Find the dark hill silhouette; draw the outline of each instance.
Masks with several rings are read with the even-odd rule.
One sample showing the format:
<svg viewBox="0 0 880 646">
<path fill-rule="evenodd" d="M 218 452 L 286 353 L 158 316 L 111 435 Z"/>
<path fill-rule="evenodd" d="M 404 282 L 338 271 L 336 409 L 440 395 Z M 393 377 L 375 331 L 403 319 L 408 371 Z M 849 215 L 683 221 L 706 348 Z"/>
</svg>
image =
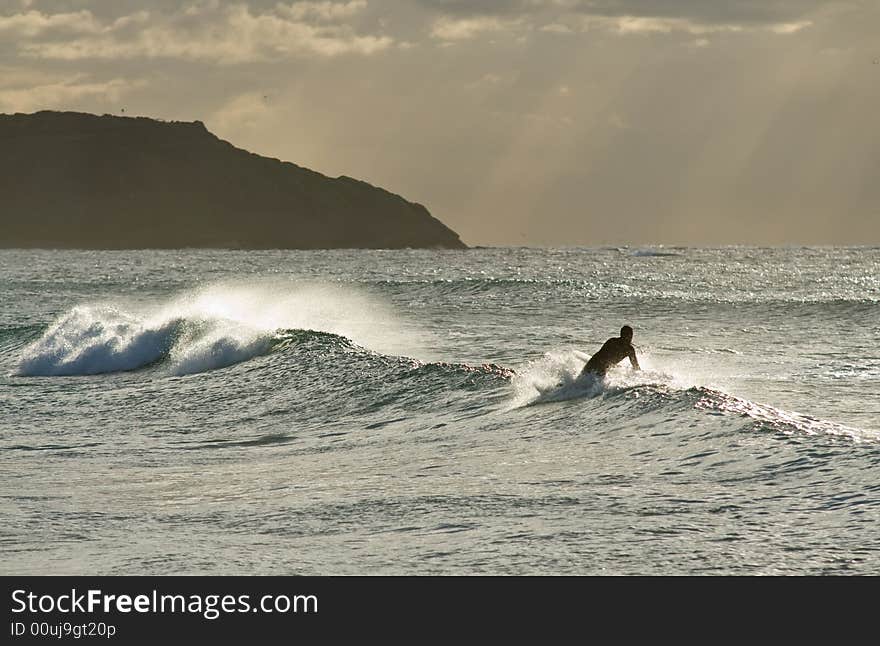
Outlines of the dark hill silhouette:
<svg viewBox="0 0 880 646">
<path fill-rule="evenodd" d="M 217 247 L 222 248 L 393 248 L 416 247 L 465 248 L 458 235 L 428 213 L 426 208 L 382 189 L 348 177 L 331 178 L 299 166 L 247 152 L 211 134 L 201 122 L 164 122 L 141 117 L 135 118 L 65 112 L 40 112 L 33 114 L 0 115 L 0 247 L 127 248 Z"/>
</svg>

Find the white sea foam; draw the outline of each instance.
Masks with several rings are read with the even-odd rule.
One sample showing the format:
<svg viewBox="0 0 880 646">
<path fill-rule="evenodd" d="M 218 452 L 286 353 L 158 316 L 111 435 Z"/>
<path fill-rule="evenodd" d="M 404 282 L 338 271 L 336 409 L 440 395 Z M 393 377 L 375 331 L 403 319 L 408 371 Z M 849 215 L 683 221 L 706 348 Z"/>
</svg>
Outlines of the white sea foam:
<svg viewBox="0 0 880 646">
<path fill-rule="evenodd" d="M 585 362 L 582 353 L 575 350 L 555 350 L 546 353 L 540 358 L 529 363 L 512 378 L 514 392 L 512 407 L 518 407 L 535 403 L 564 400 L 581 397 L 594 396 L 602 391 L 602 382 L 591 376 L 580 377 Z"/>
<path fill-rule="evenodd" d="M 696 408 L 740 415 L 752 419 L 764 428 L 776 430 L 786 434 L 827 435 L 847 438 L 856 442 L 880 442 L 880 433 L 865 429 L 861 429 L 762 404 L 710 389 L 701 388 L 702 397 L 696 404 Z"/>
<path fill-rule="evenodd" d="M 590 356 L 573 348 L 548 352 L 519 371 L 512 381 L 514 392 L 512 406 L 517 407 L 532 404 L 598 396 L 602 393 L 645 385 L 661 385 L 677 389 L 685 389 L 696 384 L 689 375 L 682 373 L 673 374 L 654 365 L 648 353 L 639 353 L 642 370 L 635 371 L 626 366 L 613 367 L 603 378 L 581 373 Z"/>
<path fill-rule="evenodd" d="M 719 389 L 702 385 L 705 381 L 692 371 L 679 365 L 655 366 L 650 353 L 640 353 L 641 370 L 635 371 L 626 366 L 613 367 L 603 378 L 580 374 L 589 356 L 576 350 L 552 350 L 517 372 L 512 381 L 514 393 L 509 409 L 537 404 L 611 395 L 643 386 L 658 387 L 668 393 L 698 393 L 694 408 L 747 417 L 766 428 L 789 434 L 798 433 L 845 437 L 857 442 L 880 442 L 880 433 L 844 425 L 785 410 L 731 395 Z"/>
<path fill-rule="evenodd" d="M 111 305 L 77 306 L 60 317 L 41 338 L 24 349 L 16 371 L 19 375 L 83 375 L 132 370 L 159 360 L 166 355 L 180 322 L 174 318 L 149 321 Z"/>
<path fill-rule="evenodd" d="M 15 373 L 30 376 L 86 375 L 134 370 L 164 360 L 166 369 L 175 374 L 189 374 L 228 366 L 266 353 L 278 329 L 308 329 L 339 334 L 377 351 L 413 350 L 414 334 L 405 331 L 387 307 L 366 295 L 338 286 L 273 281 L 254 284 L 224 283 L 181 294 L 166 301 L 143 304 L 94 304 L 77 306 L 60 316 L 40 338 L 23 350 Z"/>
</svg>

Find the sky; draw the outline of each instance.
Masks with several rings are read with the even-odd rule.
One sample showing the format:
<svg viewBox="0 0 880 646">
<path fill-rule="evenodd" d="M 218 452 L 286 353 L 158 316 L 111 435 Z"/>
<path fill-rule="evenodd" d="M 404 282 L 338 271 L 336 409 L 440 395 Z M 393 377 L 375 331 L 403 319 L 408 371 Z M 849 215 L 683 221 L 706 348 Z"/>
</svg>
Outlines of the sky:
<svg viewBox="0 0 880 646">
<path fill-rule="evenodd" d="M 204 122 L 209 130 L 237 146 L 336 176 L 354 176 L 423 204 L 471 245 L 567 245 L 880 244 L 880 2 L 873 0 L 338 0 L 221 2 L 217 0 L 0 0 L 0 113 L 68 110 Z"/>
</svg>

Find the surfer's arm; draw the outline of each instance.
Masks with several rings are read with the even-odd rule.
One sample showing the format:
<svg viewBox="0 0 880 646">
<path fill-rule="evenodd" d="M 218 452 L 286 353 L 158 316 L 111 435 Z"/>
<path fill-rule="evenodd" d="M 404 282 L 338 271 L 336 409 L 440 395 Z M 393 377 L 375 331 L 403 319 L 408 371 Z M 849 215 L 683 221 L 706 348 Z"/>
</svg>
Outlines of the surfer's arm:
<svg viewBox="0 0 880 646">
<path fill-rule="evenodd" d="M 628 354 L 633 370 L 641 370 L 636 356 L 635 348 L 631 347 Z"/>
</svg>

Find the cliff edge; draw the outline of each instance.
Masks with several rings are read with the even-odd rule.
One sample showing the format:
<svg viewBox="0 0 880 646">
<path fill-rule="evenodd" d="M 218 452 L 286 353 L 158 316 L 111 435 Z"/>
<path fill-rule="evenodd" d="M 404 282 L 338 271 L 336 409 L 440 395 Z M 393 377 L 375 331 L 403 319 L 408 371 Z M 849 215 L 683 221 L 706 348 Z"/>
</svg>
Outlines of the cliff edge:
<svg viewBox="0 0 880 646">
<path fill-rule="evenodd" d="M 289 162 L 263 157 L 238 148 L 210 133 L 201 122 L 164 122 L 151 119 L 45 111 L 32 114 L 0 115 L 0 212 L 3 216 L 0 247 L 101 248 L 167 248 L 190 247 L 242 248 L 465 248 L 458 235 L 430 214 L 426 208 L 387 191 L 348 177 L 331 178 Z"/>
</svg>

